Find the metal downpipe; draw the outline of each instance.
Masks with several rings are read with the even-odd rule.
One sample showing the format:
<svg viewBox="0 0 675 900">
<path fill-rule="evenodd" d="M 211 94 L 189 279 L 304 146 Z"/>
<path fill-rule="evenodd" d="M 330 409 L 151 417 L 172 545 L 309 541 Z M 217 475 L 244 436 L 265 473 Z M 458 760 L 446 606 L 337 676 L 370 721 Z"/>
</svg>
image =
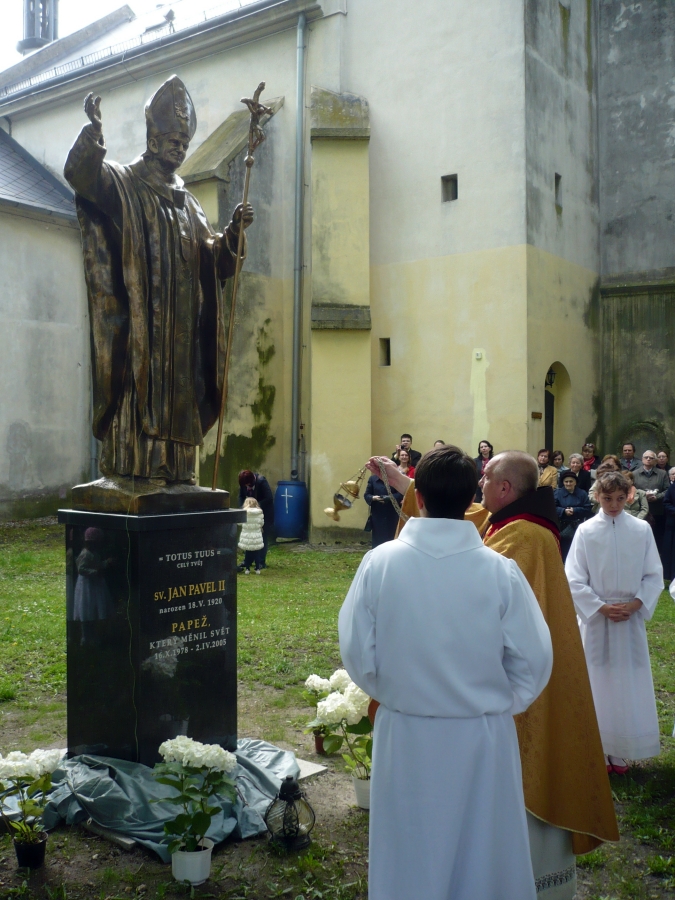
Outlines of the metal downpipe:
<svg viewBox="0 0 675 900">
<path fill-rule="evenodd" d="M 306 15 L 302 12 L 298 18 L 297 41 L 296 146 L 295 173 L 294 265 L 293 345 L 292 366 L 292 412 L 291 435 L 291 480 L 298 480 L 300 397 L 302 334 L 302 289 L 303 267 L 303 216 L 304 194 L 304 115 L 305 45 Z"/>
</svg>

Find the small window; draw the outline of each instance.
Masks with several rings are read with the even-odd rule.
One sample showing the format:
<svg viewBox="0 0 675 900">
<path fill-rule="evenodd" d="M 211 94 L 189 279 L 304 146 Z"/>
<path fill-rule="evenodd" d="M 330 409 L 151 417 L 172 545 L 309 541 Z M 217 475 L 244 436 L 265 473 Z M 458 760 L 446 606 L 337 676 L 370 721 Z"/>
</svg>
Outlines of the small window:
<svg viewBox="0 0 675 900">
<path fill-rule="evenodd" d="M 562 210 L 562 189 L 561 185 L 562 179 L 560 174 L 555 173 L 555 206 Z"/>
<path fill-rule="evenodd" d="M 456 200 L 458 199 L 458 176 L 455 174 L 441 177 L 442 195 L 442 201 L 444 202 Z"/>
<path fill-rule="evenodd" d="M 387 367 L 391 366 L 391 357 L 390 338 L 379 338 L 379 365 L 382 367 Z"/>
</svg>

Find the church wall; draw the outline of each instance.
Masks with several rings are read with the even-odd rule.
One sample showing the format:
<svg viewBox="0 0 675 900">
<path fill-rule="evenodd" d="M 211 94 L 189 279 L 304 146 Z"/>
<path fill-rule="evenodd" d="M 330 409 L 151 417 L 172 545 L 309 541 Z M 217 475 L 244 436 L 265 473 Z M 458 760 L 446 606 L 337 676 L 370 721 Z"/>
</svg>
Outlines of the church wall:
<svg viewBox="0 0 675 900">
<path fill-rule="evenodd" d="M 555 405 L 554 431 L 555 449 L 576 453 L 595 429 L 599 360 L 588 314 L 599 274 L 596 111 L 596 14 L 592 0 L 526 0 L 525 9 L 526 161 L 528 269 L 527 275 L 528 435 L 525 449 L 534 454 L 545 445 L 545 376 L 550 367 L 558 361 L 569 377 L 573 407 L 560 396 Z"/>
<path fill-rule="evenodd" d="M 522 0 L 504 0 L 473 4 L 455 2 L 421 5 L 395 0 L 353 0 L 344 24 L 339 86 L 367 97 L 371 112 L 370 220 L 372 339 L 372 452 L 390 455 L 404 430 L 413 433 L 413 447 L 425 452 L 437 438 L 456 442 L 473 453 L 479 439 L 487 437 L 498 447 L 526 445 L 526 334 L 525 223 L 524 45 Z M 458 176 L 458 200 L 442 201 L 441 176 Z M 379 340 L 390 338 L 391 366 L 380 366 Z"/>
<path fill-rule="evenodd" d="M 309 443 L 310 459 L 310 520 L 312 541 L 344 540 L 343 530 L 363 529 L 368 513 L 366 503 L 359 503 L 338 522 L 331 521 L 324 513 L 339 485 L 359 471 L 371 454 L 371 338 L 368 320 L 370 299 L 369 245 L 369 143 L 367 139 L 312 137 L 311 156 L 311 295 Z M 350 99 L 323 95 L 333 107 L 326 111 L 315 91 L 312 96 L 312 133 L 321 125 L 328 129 L 345 109 L 349 112 Z M 365 328 L 354 328 L 350 317 L 363 317 Z"/>
<path fill-rule="evenodd" d="M 438 438 L 459 445 L 475 455 L 480 439 L 488 439 L 499 449 L 524 447 L 527 439 L 527 367 L 526 344 L 523 338 L 526 328 L 526 247 L 521 245 L 371 267 L 373 309 L 377 302 L 380 312 L 373 314 L 372 370 L 373 386 L 373 453 L 391 455 L 402 431 L 413 433 L 413 447 L 425 453 Z M 391 337 L 391 367 L 379 364 L 379 338 Z"/>
<path fill-rule="evenodd" d="M 675 108 L 673 102 L 673 70 L 675 51 L 675 6 L 669 2 L 627 3 L 616 0 L 604 0 L 600 3 L 599 88 L 600 108 L 599 123 L 602 269 L 603 280 L 639 280 L 649 273 L 674 280 L 675 272 Z"/>
<path fill-rule="evenodd" d="M 600 4 L 599 88 L 600 115 L 599 120 L 602 278 L 597 320 L 602 352 L 603 403 L 597 432 L 608 452 L 614 452 L 625 439 L 636 443 L 638 457 L 646 448 L 675 450 L 675 409 L 672 386 L 675 380 L 675 196 L 675 108 L 673 104 L 673 67 L 675 60 L 675 8 L 669 2 L 625 3 L 606 0 Z"/>
<path fill-rule="evenodd" d="M 675 353 L 675 287 L 671 284 L 647 286 L 630 284 L 603 290 L 599 306 L 599 333 L 601 337 L 603 398 L 599 419 L 599 435 L 605 453 L 616 453 L 625 440 L 636 444 L 638 457 L 645 449 L 668 450 L 672 461 L 675 448 Z"/>
<path fill-rule="evenodd" d="M 50 223 L 0 211 L 0 381 L 3 399 L 0 405 L 0 518 L 52 514 L 63 503 L 72 485 L 88 479 L 90 446 L 89 380 L 90 376 L 87 300 L 82 270 L 79 230 L 64 224 Z"/>
<path fill-rule="evenodd" d="M 539 248 L 528 245 L 527 258 L 528 331 L 530 335 L 528 353 L 528 437 L 526 448 L 533 455 L 545 445 L 545 378 L 550 367 L 560 362 L 569 376 L 569 393 L 561 391 L 555 401 L 554 434 L 555 447 L 547 448 L 563 450 L 566 460 L 571 452 L 580 452 L 581 445 L 596 427 L 597 399 L 594 395 L 598 366 L 596 338 L 591 326 L 591 310 L 597 295 L 597 273 Z M 542 419 L 532 419 L 532 411 L 542 413 Z M 552 394 L 558 395 L 555 382 Z"/>
</svg>

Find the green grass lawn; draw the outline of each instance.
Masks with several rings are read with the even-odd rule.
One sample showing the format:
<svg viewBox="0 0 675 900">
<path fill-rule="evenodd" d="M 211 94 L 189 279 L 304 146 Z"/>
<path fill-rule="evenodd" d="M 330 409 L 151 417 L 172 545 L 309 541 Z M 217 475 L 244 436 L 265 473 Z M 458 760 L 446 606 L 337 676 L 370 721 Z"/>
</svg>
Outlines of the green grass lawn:
<svg viewBox="0 0 675 900">
<path fill-rule="evenodd" d="M 327 675 L 340 664 L 336 626 L 337 614 L 360 558 L 360 553 L 314 551 L 287 545 L 270 550 L 269 567 L 261 576 L 239 576 L 238 629 L 239 678 L 243 688 L 259 699 L 259 737 L 279 740 L 276 715 L 283 716 L 287 744 L 299 734 L 305 712 L 301 695 L 303 681 L 312 672 Z M 65 638 L 64 553 L 62 529 L 47 520 L 0 527 L 0 752 L 62 742 L 65 731 Z M 671 737 L 675 718 L 675 605 L 666 591 L 648 628 L 662 734 L 662 756 L 632 769 L 630 778 L 611 777 L 623 841 L 618 846 L 607 846 L 579 860 L 580 897 L 589 900 L 675 898 L 675 740 Z M 363 827 L 350 823 L 338 843 L 318 843 L 314 855 L 298 865 L 264 863 L 274 889 L 255 879 L 239 896 L 323 897 L 317 884 L 301 893 L 299 879 L 311 883 L 313 869 L 321 870 L 325 898 L 339 896 L 329 890 L 330 877 L 343 888 L 342 868 L 345 858 L 363 848 Z M 252 844 L 244 853 L 266 860 L 259 844 Z M 112 887 L 102 886 L 101 898 L 117 896 Z M 114 883 L 116 866 L 105 868 L 106 878 Z M 360 885 L 344 897 L 362 896 L 362 873 Z M 20 895 L 4 892 L 0 880 L 0 898 Z M 245 855 L 236 864 L 246 868 Z M 90 896 L 65 892 L 64 896 Z"/>
</svg>

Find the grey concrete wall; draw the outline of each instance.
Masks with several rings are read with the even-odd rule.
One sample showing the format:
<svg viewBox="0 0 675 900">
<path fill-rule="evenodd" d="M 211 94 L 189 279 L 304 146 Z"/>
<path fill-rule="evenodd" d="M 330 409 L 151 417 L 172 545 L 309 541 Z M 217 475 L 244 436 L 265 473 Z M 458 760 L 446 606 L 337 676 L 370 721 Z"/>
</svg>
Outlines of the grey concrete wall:
<svg viewBox="0 0 675 900">
<path fill-rule="evenodd" d="M 588 0 L 526 0 L 525 9 L 527 243 L 594 271 L 598 271 L 598 206 L 596 184 L 596 145 L 594 69 L 595 26 L 593 4 Z M 561 176 L 561 206 L 555 207 L 555 173 Z"/>
<path fill-rule="evenodd" d="M 620 0 L 601 0 L 599 38 L 599 120 L 601 247 L 603 279 L 631 279 L 648 274 L 675 277 L 675 5 L 669 0 L 630 3 Z"/>
<path fill-rule="evenodd" d="M 0 211 L 0 383 L 3 397 L 0 406 L 0 518 L 52 513 L 67 497 L 70 487 L 89 477 L 89 433 L 89 329 L 79 230 L 65 225 L 51 224 Z"/>
<path fill-rule="evenodd" d="M 641 453 L 645 448 L 673 450 L 675 446 L 675 394 L 672 387 L 675 381 L 675 294 L 671 285 L 669 290 L 651 290 L 630 289 L 606 292 L 601 301 L 600 318 L 600 344 L 602 351 L 602 400 L 598 404 L 599 429 L 597 437 L 603 453 L 616 453 L 624 441 L 633 441 Z"/>
</svg>

